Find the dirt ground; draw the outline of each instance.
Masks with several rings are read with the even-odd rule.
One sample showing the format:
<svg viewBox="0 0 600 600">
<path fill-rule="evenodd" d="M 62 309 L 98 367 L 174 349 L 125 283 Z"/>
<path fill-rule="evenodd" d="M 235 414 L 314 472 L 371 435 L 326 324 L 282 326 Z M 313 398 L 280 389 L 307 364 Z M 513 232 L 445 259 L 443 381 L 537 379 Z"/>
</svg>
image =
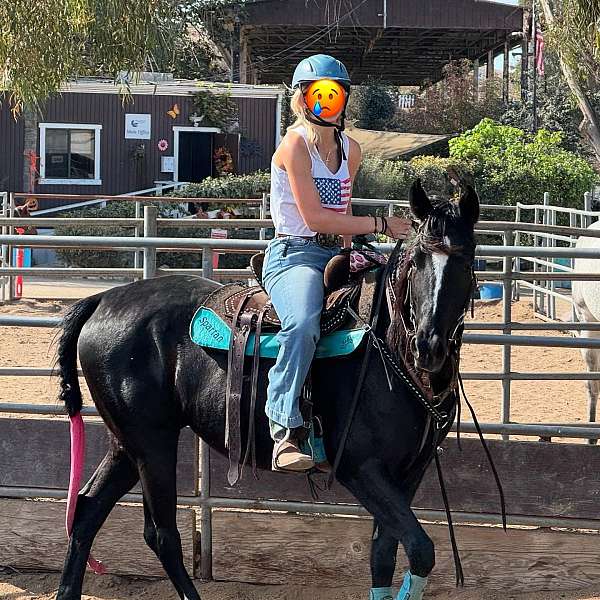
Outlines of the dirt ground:
<svg viewBox="0 0 600 600">
<path fill-rule="evenodd" d="M 586 396 L 583 382 L 530 381 L 513 384 L 511 420 L 524 423 L 586 421 Z M 197 583 L 204 600 L 366 600 L 367 590 L 353 588 L 321 589 L 306 587 L 259 586 L 233 583 Z M 53 358 L 52 341 L 56 332 L 45 328 L 0 327 L 0 366 L 51 367 Z M 0 306 L 0 315 L 60 316 L 76 298 L 96 293 L 102 289 L 101 284 L 84 284 L 59 287 L 47 284 L 25 284 L 26 299 Z M 98 577 L 88 573 L 84 587 L 86 600 L 128 600 L 136 597 L 151 600 L 165 600 L 178 598 L 169 582 L 162 580 L 147 580 L 112 576 Z M 574 349 L 540 348 L 522 348 L 512 349 L 513 371 L 584 371 L 585 367 L 579 351 Z M 55 597 L 59 575 L 55 573 L 20 573 L 0 568 L 0 598 L 4 600 L 50 599 Z M 426 598 L 445 600 L 600 600 L 600 587 L 585 591 L 569 592 L 541 592 L 533 594 L 517 594 L 469 588 L 450 592 L 430 591 Z M 57 405 L 55 381 L 46 377 L 0 377 L 0 402 L 31 403 Z M 466 390 L 482 422 L 500 420 L 501 387 L 499 382 L 466 381 Z M 499 372 L 501 365 L 501 348 L 496 346 L 465 345 L 462 355 L 462 372 L 478 371 Z M 500 322 L 502 308 L 500 303 L 478 304 L 475 313 L 475 321 Z M 531 304 L 527 299 L 513 304 L 513 320 L 522 322 L 534 321 Z M 90 405 L 91 400 L 85 391 L 84 404 Z M 567 338 L 569 332 L 557 333 Z"/>
<path fill-rule="evenodd" d="M 512 383 L 511 421 L 523 423 L 549 423 L 587 421 L 586 396 L 584 383 L 580 381 L 520 381 Z M 52 367 L 54 349 L 51 345 L 56 333 L 51 328 L 0 328 L 0 366 Z M 27 298 L 0 307 L 0 315 L 5 314 L 40 316 L 60 316 L 76 298 L 99 292 L 100 287 L 61 287 L 29 284 L 25 288 Z M 511 354 L 513 371 L 585 371 L 585 366 L 578 349 L 514 347 Z M 26 402 L 56 405 L 56 379 L 45 377 L 1 377 L 0 402 Z M 481 422 L 500 421 L 501 382 L 465 381 L 465 388 Z M 499 372 L 501 368 L 501 346 L 465 345 L 462 352 L 461 372 Z M 502 307 L 500 303 L 477 303 L 474 321 L 497 322 L 501 321 Z M 530 300 L 513 303 L 513 320 L 521 322 L 538 321 L 534 318 Z M 568 332 L 516 332 L 520 334 L 557 335 L 569 338 Z M 92 402 L 87 396 L 83 403 Z"/>
<path fill-rule="evenodd" d="M 203 600 L 367 600 L 368 590 L 352 588 L 313 588 L 305 586 L 266 586 L 232 583 L 217 583 L 203 584 L 195 582 Z M 98 577 L 88 573 L 84 583 L 84 600 L 130 600 L 140 598 L 147 600 L 177 600 L 177 596 L 169 582 L 165 580 L 148 580 L 111 576 Z M 426 595 L 427 600 L 600 600 L 600 586 L 587 590 L 517 594 L 479 589 L 462 589 L 440 592 L 430 589 Z M 4 600 L 54 600 L 60 577 L 57 573 L 9 573 L 0 569 L 0 597 Z"/>
</svg>

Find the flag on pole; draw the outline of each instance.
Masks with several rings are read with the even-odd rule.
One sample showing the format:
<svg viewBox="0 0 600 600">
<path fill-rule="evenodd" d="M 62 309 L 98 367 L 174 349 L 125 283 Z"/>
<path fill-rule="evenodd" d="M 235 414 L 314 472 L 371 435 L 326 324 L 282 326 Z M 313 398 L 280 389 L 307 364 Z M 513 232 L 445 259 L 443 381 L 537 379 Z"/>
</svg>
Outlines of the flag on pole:
<svg viewBox="0 0 600 600">
<path fill-rule="evenodd" d="M 536 60 L 536 66 L 537 72 L 540 76 L 544 76 L 544 39 L 542 31 L 538 24 L 536 24 L 535 48 Z"/>
</svg>

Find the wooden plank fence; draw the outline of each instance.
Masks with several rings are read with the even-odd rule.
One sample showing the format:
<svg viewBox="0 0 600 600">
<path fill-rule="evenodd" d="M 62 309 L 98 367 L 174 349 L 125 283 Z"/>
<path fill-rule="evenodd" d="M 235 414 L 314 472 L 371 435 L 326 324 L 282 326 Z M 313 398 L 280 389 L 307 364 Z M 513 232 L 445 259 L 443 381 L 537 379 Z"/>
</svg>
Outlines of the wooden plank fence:
<svg viewBox="0 0 600 600">
<path fill-rule="evenodd" d="M 372 524 L 370 518 L 304 515 L 271 512 L 215 509 L 213 513 L 213 572 L 216 579 L 264 583 L 313 583 L 326 586 L 369 585 L 368 561 Z M 579 587 L 600 582 L 600 539 L 597 534 L 551 530 L 547 528 L 511 528 L 507 535 L 498 527 L 461 525 L 456 529 L 470 585 L 517 591 Z M 504 486 L 509 514 L 527 518 L 560 517 L 564 519 L 584 519 L 600 527 L 600 454 L 596 447 L 580 444 L 488 441 Z M 69 436 L 67 419 L 22 419 L 0 418 L 0 485 L 66 490 L 69 470 Z M 0 564 L 18 568 L 61 569 L 65 549 L 64 502 L 0 498 Z M 465 438 L 460 452 L 454 439 L 446 440 L 442 457 L 451 505 L 457 511 L 498 515 L 499 501 L 493 478 L 478 440 Z M 121 505 L 114 510 L 99 535 L 93 551 L 99 559 L 105 558 L 111 573 L 164 576 L 164 571 L 143 541 L 143 512 L 141 506 Z M 226 482 L 227 461 L 211 451 L 210 496 L 225 498 L 311 501 L 305 477 L 262 472 L 258 482 L 248 472 L 239 485 L 232 489 Z M 179 449 L 178 494 L 193 497 L 198 495 L 198 442 L 192 431 L 183 430 Z M 453 567 L 445 524 L 427 523 L 426 527 L 437 544 L 437 566 L 431 583 L 441 589 L 453 586 Z M 86 474 L 88 478 L 107 451 L 107 438 L 105 424 L 86 420 Z M 198 563 L 197 512 L 190 508 L 181 508 L 177 514 L 189 570 Z M 443 509 L 435 472 L 429 471 L 413 505 L 430 511 Z M 320 500 L 329 503 L 356 503 L 340 485 L 322 494 Z M 401 576 L 403 556 L 399 553 L 398 577 Z"/>
</svg>

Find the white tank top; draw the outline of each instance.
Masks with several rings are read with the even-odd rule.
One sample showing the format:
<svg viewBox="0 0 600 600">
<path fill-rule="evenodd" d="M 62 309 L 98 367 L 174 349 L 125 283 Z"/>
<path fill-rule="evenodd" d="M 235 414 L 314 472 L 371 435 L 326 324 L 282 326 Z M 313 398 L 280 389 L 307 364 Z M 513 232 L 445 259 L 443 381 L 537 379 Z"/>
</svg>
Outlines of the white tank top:
<svg viewBox="0 0 600 600">
<path fill-rule="evenodd" d="M 349 154 L 349 140 L 346 134 L 342 132 L 342 137 L 346 159 L 342 158 L 340 166 L 336 173 L 332 173 L 326 165 L 316 150 L 312 151 L 307 139 L 307 133 L 303 125 L 292 130 L 301 134 L 307 145 L 311 161 L 311 173 L 320 197 L 322 206 L 340 213 L 345 213 L 350 200 L 351 184 L 347 158 Z M 317 233 L 308 228 L 299 211 L 291 189 L 287 172 L 275 164 L 272 159 L 271 164 L 270 209 L 276 233 L 298 236 L 312 236 Z"/>
</svg>

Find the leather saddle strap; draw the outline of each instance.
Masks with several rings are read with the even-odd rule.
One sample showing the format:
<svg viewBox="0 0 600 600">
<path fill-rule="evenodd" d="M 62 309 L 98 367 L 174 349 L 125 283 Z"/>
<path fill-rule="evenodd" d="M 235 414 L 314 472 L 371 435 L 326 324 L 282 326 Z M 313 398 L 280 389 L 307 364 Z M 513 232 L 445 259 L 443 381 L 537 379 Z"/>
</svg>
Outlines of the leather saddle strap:
<svg viewBox="0 0 600 600">
<path fill-rule="evenodd" d="M 240 302 L 233 316 L 231 327 L 231 334 L 228 352 L 228 360 L 226 386 L 226 412 L 225 435 L 225 448 L 229 447 L 230 428 L 229 424 L 230 420 L 229 418 L 230 408 L 229 410 L 232 383 L 233 379 L 232 375 L 233 371 L 233 365 L 236 359 L 234 352 L 234 345 L 236 341 L 236 334 L 238 333 L 239 317 L 249 297 L 245 296 Z"/>
<path fill-rule="evenodd" d="M 255 326 L 255 334 L 253 352 L 253 359 L 251 379 L 251 391 L 249 412 L 248 431 L 247 445 L 243 462 L 242 467 L 246 464 L 249 458 L 251 458 L 252 464 L 252 471 L 255 479 L 258 479 L 256 459 L 256 441 L 255 436 L 256 402 L 258 386 L 258 380 L 260 360 L 260 337 L 264 318 L 270 307 L 268 302 L 258 314 Z"/>
<path fill-rule="evenodd" d="M 245 350 L 252 327 L 252 323 L 256 316 L 253 312 L 244 312 L 240 318 L 240 328 L 235 333 L 233 348 L 234 359 L 232 364 L 231 383 L 228 407 L 228 435 L 229 463 L 228 480 L 231 486 L 236 484 L 240 477 L 241 447 L 241 402 L 244 377 L 243 378 Z"/>
</svg>

